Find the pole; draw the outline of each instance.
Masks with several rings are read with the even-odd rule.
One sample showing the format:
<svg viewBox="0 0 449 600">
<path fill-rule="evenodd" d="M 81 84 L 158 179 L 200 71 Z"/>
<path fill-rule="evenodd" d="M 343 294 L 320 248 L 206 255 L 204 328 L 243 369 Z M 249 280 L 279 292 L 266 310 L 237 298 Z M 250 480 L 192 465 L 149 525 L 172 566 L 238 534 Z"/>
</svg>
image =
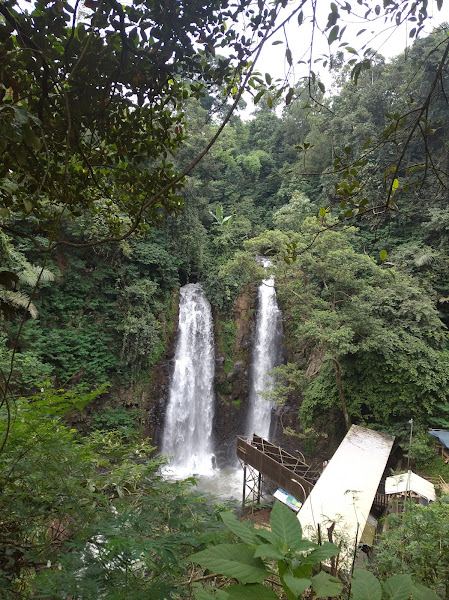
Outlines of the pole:
<svg viewBox="0 0 449 600">
<path fill-rule="evenodd" d="M 244 463 L 243 470 L 243 489 L 242 504 L 242 508 L 244 508 L 245 504 L 245 498 L 246 480 L 246 463 Z"/>
<path fill-rule="evenodd" d="M 407 466 L 407 475 L 406 496 L 406 502 L 409 496 L 411 497 L 410 492 L 410 478 L 411 474 L 410 467 L 410 456 L 412 443 L 413 427 L 413 418 L 409 420 L 410 428 L 409 448 Z"/>
<path fill-rule="evenodd" d="M 409 472 L 410 468 L 410 455 L 412 442 L 413 428 L 413 419 L 409 419 L 410 429 L 409 447 L 408 460 L 408 464 L 407 469 Z"/>
</svg>

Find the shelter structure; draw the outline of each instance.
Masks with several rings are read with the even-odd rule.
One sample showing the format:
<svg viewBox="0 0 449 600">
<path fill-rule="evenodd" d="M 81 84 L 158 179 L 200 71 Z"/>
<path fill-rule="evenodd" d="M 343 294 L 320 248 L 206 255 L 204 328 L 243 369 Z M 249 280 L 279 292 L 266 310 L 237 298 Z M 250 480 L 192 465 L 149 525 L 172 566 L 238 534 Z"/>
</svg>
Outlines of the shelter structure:
<svg viewBox="0 0 449 600">
<path fill-rule="evenodd" d="M 435 489 L 434 484 L 409 470 L 407 473 L 387 477 L 385 483 L 385 494 L 390 497 L 402 500 L 408 498 L 415 499 L 418 503 L 426 505 L 430 502 L 436 500 Z"/>
<path fill-rule="evenodd" d="M 332 531 L 333 540 L 337 543 L 341 542 L 346 551 L 341 553 L 344 568 L 350 569 L 354 549 L 359 543 L 363 532 L 393 445 L 394 437 L 361 427 L 353 425 L 348 432 L 298 513 L 298 517 L 306 537 L 316 539 L 320 528 L 322 538 L 327 538 L 327 530 Z"/>
<path fill-rule="evenodd" d="M 290 454 L 280 447 L 255 434 L 251 436 L 237 436 L 237 455 L 243 467 L 244 474 L 243 481 L 243 505 L 250 495 L 255 503 L 260 504 L 264 480 L 268 479 L 303 503 L 311 491 L 318 476 L 306 462 L 304 457 L 300 452 L 296 457 Z"/>
<path fill-rule="evenodd" d="M 444 459 L 446 463 L 449 463 L 449 431 L 440 429 L 433 429 L 429 430 L 429 434 L 435 438 L 435 447 L 438 455 Z"/>
</svg>

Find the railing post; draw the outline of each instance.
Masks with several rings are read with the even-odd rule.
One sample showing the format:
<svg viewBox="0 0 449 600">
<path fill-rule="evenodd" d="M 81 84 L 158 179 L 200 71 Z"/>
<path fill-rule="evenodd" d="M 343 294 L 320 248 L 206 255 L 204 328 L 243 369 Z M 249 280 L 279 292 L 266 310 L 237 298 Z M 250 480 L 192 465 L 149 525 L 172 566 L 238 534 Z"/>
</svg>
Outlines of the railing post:
<svg viewBox="0 0 449 600">
<path fill-rule="evenodd" d="M 246 500 L 245 496 L 246 484 L 246 463 L 244 463 L 243 468 L 243 489 L 242 504 L 242 508 L 244 508 L 245 504 L 245 500 Z"/>
</svg>

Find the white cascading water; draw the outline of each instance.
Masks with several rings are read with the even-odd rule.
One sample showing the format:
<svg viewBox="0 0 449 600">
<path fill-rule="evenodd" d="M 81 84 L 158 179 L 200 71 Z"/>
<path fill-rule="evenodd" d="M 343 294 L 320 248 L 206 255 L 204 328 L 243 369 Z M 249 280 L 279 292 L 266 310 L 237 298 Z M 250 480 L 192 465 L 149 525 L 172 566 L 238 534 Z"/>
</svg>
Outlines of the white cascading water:
<svg viewBox="0 0 449 600">
<path fill-rule="evenodd" d="M 193 475 L 212 475 L 214 471 L 214 459 L 211 435 L 214 410 L 214 394 L 213 390 L 214 364 L 213 322 L 210 304 L 205 297 L 199 284 L 187 284 L 180 289 L 179 321 L 178 336 L 174 360 L 175 364 L 169 388 L 169 395 L 162 446 L 163 453 L 173 457 L 168 469 L 175 477 L 187 477 Z"/>
<path fill-rule="evenodd" d="M 282 339 L 282 328 L 281 313 L 278 307 L 273 275 L 269 278 L 262 281 L 258 291 L 258 309 L 256 319 L 255 341 L 253 350 L 249 398 L 248 435 L 256 434 L 264 438 L 269 439 L 271 420 L 272 403 L 263 397 L 263 393 L 268 391 L 273 387 L 274 379 L 269 373 L 272 369 L 280 363 Z M 261 259 L 264 267 L 270 266 L 271 262 L 267 259 Z"/>
</svg>

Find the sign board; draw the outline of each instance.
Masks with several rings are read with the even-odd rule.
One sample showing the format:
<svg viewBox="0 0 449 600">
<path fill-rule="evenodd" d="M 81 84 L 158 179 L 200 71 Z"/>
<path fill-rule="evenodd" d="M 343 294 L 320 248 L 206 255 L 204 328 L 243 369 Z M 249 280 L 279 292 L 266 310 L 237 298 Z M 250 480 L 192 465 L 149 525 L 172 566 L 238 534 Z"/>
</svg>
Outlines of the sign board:
<svg viewBox="0 0 449 600">
<path fill-rule="evenodd" d="M 302 505 L 303 504 L 293 496 L 284 490 L 279 487 L 273 495 L 274 497 L 283 503 L 295 512 L 298 512 Z"/>
</svg>

